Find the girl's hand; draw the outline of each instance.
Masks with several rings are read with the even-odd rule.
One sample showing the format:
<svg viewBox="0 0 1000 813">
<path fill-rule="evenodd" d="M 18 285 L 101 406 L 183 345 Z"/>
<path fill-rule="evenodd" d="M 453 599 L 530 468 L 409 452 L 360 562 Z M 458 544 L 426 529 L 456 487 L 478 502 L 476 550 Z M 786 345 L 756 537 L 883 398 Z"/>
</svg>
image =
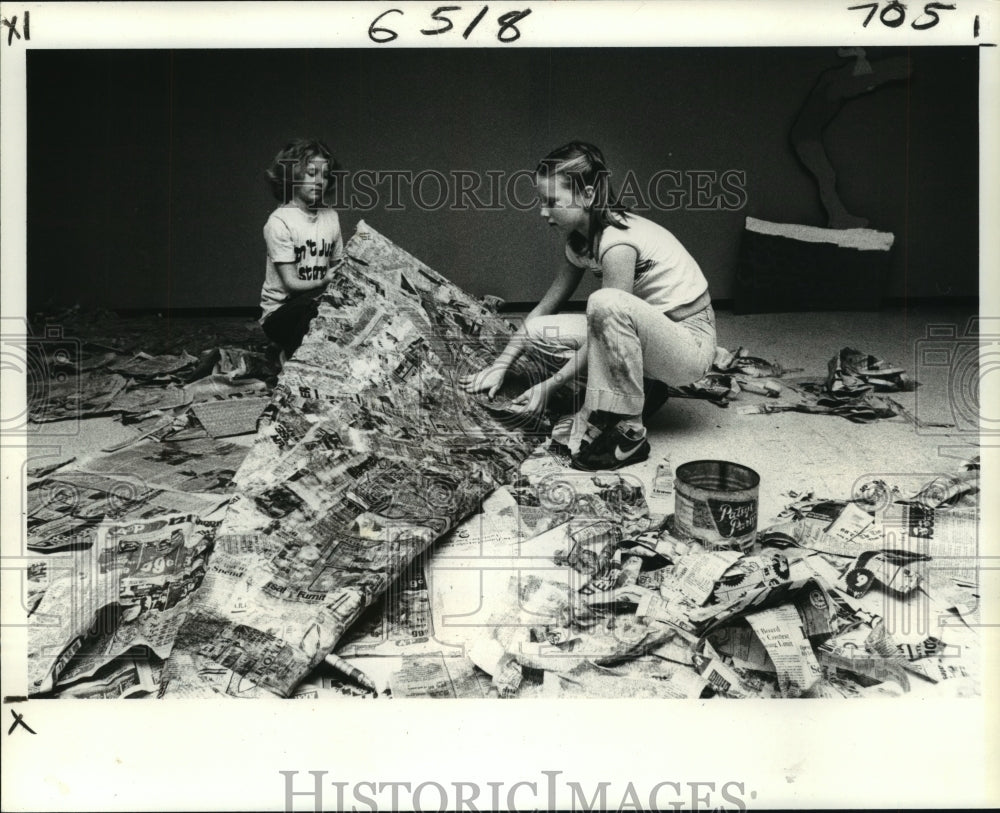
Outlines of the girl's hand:
<svg viewBox="0 0 1000 813">
<path fill-rule="evenodd" d="M 459 379 L 460 386 L 467 392 L 471 393 L 486 392 L 488 399 L 492 400 L 502 385 L 506 372 L 503 367 L 492 366 L 477 373 L 464 376 Z"/>
<path fill-rule="evenodd" d="M 512 399 L 511 404 L 516 407 L 520 407 L 520 411 L 524 414 L 535 416 L 541 415 L 547 403 L 549 395 L 549 388 L 546 382 L 542 382 L 531 387 L 519 395 Z"/>
</svg>

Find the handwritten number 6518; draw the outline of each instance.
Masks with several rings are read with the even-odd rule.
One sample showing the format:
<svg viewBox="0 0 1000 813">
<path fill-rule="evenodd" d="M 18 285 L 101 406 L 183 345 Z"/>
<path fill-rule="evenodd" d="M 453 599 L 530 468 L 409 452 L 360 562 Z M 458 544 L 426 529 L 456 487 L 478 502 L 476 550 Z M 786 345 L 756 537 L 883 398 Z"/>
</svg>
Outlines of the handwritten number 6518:
<svg viewBox="0 0 1000 813">
<path fill-rule="evenodd" d="M 906 12 L 906 6 L 898 0 L 889 0 L 879 14 L 879 18 L 883 25 L 892 28 L 900 27 L 905 22 Z M 911 23 L 911 27 L 916 30 L 923 30 L 936 26 L 941 19 L 936 11 L 953 10 L 957 7 L 953 4 L 947 4 L 935 2 L 930 2 L 923 5 L 923 14 L 928 16 L 930 20 L 922 21 L 919 17 Z M 878 2 L 872 2 L 848 7 L 848 10 L 870 9 L 863 23 L 863 27 L 867 27 L 878 10 Z"/>
<path fill-rule="evenodd" d="M 531 13 L 530 9 L 505 12 L 497 18 L 498 29 L 496 35 L 498 40 L 505 43 L 520 39 L 521 33 L 516 25 Z M 442 6 L 434 10 L 429 17 L 440 26 L 420 29 L 421 35 L 432 36 L 444 34 L 454 29 L 454 21 L 446 14 L 462 10 L 462 6 Z M 381 44 L 390 42 L 398 38 L 398 32 L 379 24 L 389 14 L 404 15 L 403 9 L 391 8 L 382 13 L 372 21 L 368 31 L 369 38 L 374 42 Z M 483 6 L 465 28 L 462 34 L 463 39 L 468 39 L 487 13 L 490 6 Z"/>
</svg>

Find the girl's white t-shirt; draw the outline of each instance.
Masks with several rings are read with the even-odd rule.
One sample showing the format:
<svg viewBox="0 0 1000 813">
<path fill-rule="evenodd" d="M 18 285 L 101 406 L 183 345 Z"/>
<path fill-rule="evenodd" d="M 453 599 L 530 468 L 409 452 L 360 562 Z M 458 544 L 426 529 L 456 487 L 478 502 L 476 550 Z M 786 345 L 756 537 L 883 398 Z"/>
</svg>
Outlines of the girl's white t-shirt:
<svg viewBox="0 0 1000 813">
<path fill-rule="evenodd" d="M 609 225 L 604 229 L 595 245 L 594 258 L 574 252 L 567 242 L 566 257 L 574 266 L 593 272 L 599 280 L 603 277 L 602 259 L 613 246 L 628 245 L 637 253 L 634 283 L 632 293 L 664 313 L 693 301 L 708 290 L 708 283 L 698 264 L 673 234 L 663 227 L 641 216 L 628 213 L 622 216 L 624 229 Z"/>
<path fill-rule="evenodd" d="M 262 287 L 260 304 L 262 311 L 261 322 L 293 296 L 286 288 L 275 266 L 276 263 L 295 263 L 298 277 L 305 280 L 324 279 L 331 265 L 344 256 L 343 241 L 338 214 L 332 209 L 320 209 L 311 214 L 296 206 L 281 206 L 272 213 L 262 229 L 267 249 L 265 280 Z"/>
</svg>

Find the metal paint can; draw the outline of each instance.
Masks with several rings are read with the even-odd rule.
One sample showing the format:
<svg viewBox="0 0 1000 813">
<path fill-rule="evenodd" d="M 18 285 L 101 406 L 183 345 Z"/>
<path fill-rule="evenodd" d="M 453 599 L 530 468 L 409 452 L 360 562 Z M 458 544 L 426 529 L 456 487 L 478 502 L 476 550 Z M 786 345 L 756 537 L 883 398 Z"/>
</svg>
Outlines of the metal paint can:
<svg viewBox="0 0 1000 813">
<path fill-rule="evenodd" d="M 756 538 L 760 475 L 753 470 L 735 462 L 719 460 L 696 460 L 681 465 L 676 468 L 674 525 L 678 534 L 696 539 L 715 549 L 734 549 L 746 551 L 752 546 Z"/>
</svg>

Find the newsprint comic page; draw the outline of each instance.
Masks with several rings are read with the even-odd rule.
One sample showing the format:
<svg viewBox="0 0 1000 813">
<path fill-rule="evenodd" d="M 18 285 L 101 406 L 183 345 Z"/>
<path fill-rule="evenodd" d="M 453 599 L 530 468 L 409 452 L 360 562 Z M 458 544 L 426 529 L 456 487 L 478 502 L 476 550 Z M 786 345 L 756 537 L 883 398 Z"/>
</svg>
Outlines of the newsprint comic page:
<svg viewBox="0 0 1000 813">
<path fill-rule="evenodd" d="M 3 809 L 13 811 L 259 810 L 263 811 L 941 809 L 998 806 L 998 462 L 1000 458 L 999 7 L 996 0 L 646 0 L 380 0 L 376 2 L 3 2 L 0 6 L 0 283 Z"/>
</svg>

